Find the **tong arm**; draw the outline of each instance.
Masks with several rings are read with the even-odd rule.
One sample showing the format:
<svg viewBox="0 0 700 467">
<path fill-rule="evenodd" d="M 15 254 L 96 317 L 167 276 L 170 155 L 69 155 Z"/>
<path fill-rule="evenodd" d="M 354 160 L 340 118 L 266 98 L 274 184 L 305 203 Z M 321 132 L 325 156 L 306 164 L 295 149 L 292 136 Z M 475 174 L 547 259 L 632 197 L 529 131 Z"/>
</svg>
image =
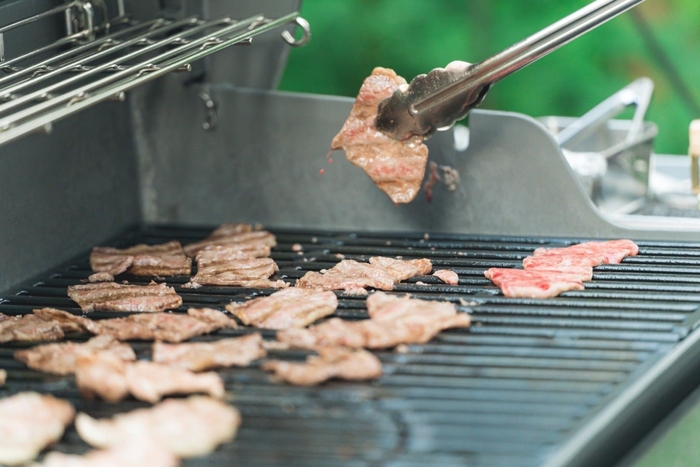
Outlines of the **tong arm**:
<svg viewBox="0 0 700 467">
<path fill-rule="evenodd" d="M 449 128 L 458 120 L 464 117 L 473 108 L 479 105 L 492 84 L 537 60 L 635 6 L 645 0 L 597 0 L 578 11 L 492 57 L 473 65 L 463 62 L 453 62 L 444 69 L 436 69 L 427 74 L 416 77 L 407 88 L 397 90 L 392 96 L 380 103 L 376 123 L 377 128 L 394 139 L 402 140 L 414 135 L 431 136 L 435 131 Z"/>
</svg>

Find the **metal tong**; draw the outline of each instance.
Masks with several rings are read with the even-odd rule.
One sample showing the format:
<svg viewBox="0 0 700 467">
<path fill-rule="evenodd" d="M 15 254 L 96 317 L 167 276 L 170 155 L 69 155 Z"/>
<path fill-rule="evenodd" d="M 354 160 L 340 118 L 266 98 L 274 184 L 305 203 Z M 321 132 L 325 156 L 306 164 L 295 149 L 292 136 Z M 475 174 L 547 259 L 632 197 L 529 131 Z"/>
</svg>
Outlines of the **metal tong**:
<svg viewBox="0 0 700 467">
<path fill-rule="evenodd" d="M 467 115 L 470 110 L 480 104 L 493 83 L 517 71 L 635 6 L 645 0 L 596 0 L 587 6 L 494 56 L 476 64 L 453 62 L 444 69 L 440 68 L 414 78 L 408 86 L 403 86 L 379 104 L 376 126 L 380 131 L 397 140 L 403 140 L 413 135 L 428 137 L 439 130 L 445 130 Z"/>
</svg>

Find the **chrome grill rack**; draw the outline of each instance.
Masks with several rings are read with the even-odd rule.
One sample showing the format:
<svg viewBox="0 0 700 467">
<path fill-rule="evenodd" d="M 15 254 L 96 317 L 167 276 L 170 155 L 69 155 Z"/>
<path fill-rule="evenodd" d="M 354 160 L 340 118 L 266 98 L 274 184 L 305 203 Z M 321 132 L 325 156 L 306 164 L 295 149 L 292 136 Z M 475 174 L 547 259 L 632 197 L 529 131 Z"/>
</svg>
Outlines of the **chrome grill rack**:
<svg viewBox="0 0 700 467">
<path fill-rule="evenodd" d="M 274 19 L 259 14 L 242 20 L 225 17 L 206 20 L 191 16 L 181 19 L 156 18 L 139 22 L 130 19 L 124 10 L 123 2 L 119 2 L 117 16 L 110 18 L 103 2 L 75 1 L 0 28 L 0 131 L 0 145 L 32 132 L 41 131 L 51 132 L 52 123 L 105 100 L 124 100 L 126 91 L 173 71 L 190 71 L 193 62 L 231 46 L 250 44 L 255 36 L 291 23 L 298 25 L 304 33 L 298 41 L 285 29 L 281 38 L 292 46 L 302 46 L 310 39 L 309 24 L 296 12 Z M 5 60 L 4 33 L 64 13 L 66 20 L 66 36 L 54 42 L 12 59 Z"/>
</svg>

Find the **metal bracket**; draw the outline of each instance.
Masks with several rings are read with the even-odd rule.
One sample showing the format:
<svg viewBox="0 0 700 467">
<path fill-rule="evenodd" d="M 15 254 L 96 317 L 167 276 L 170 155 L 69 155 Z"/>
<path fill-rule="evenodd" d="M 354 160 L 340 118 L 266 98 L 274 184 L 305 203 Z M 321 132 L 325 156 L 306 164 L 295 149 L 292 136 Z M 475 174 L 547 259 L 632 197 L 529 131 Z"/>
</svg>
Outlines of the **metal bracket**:
<svg viewBox="0 0 700 467">
<path fill-rule="evenodd" d="M 202 126 L 203 129 L 207 131 L 212 131 L 218 127 L 218 104 L 213 98 L 209 89 L 205 88 L 204 90 L 199 93 L 199 98 L 203 101 L 205 108 L 205 117 Z"/>
</svg>

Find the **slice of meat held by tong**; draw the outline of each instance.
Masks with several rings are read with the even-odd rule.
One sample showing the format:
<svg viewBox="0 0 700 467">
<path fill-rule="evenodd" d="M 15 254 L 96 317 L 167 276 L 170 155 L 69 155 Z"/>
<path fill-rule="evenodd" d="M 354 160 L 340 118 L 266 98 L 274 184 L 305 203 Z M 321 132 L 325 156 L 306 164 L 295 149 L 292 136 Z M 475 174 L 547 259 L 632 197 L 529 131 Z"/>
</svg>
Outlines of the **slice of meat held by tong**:
<svg viewBox="0 0 700 467">
<path fill-rule="evenodd" d="M 182 303 L 182 299 L 173 288 L 166 285 L 153 282 L 145 286 L 122 284 L 104 282 L 95 284 L 81 284 L 68 287 L 68 296 L 78 304 L 83 312 L 102 311 L 149 312 L 158 312 L 178 308 Z"/>
<path fill-rule="evenodd" d="M 424 137 L 413 136 L 403 141 L 397 141 L 385 135 L 376 129 L 375 122 L 379 104 L 382 100 L 391 96 L 400 86 L 407 85 L 407 81 L 392 70 L 378 67 L 373 70 L 371 75 L 364 80 L 349 117 L 340 131 L 334 138 L 331 145 L 332 149 L 344 149 L 348 160 L 355 165 L 363 169 L 378 187 L 388 195 L 395 204 L 412 202 L 420 190 L 428 158 L 428 147 L 423 143 Z"/>
<path fill-rule="evenodd" d="M 232 314 L 240 319 L 244 324 L 266 329 L 283 329 L 306 326 L 321 318 L 325 317 L 333 313 L 338 305 L 337 297 L 334 293 L 296 288 L 289 288 L 274 293 L 269 296 L 257 298 L 241 303 L 233 303 L 226 305 L 226 309 Z"/>
</svg>

